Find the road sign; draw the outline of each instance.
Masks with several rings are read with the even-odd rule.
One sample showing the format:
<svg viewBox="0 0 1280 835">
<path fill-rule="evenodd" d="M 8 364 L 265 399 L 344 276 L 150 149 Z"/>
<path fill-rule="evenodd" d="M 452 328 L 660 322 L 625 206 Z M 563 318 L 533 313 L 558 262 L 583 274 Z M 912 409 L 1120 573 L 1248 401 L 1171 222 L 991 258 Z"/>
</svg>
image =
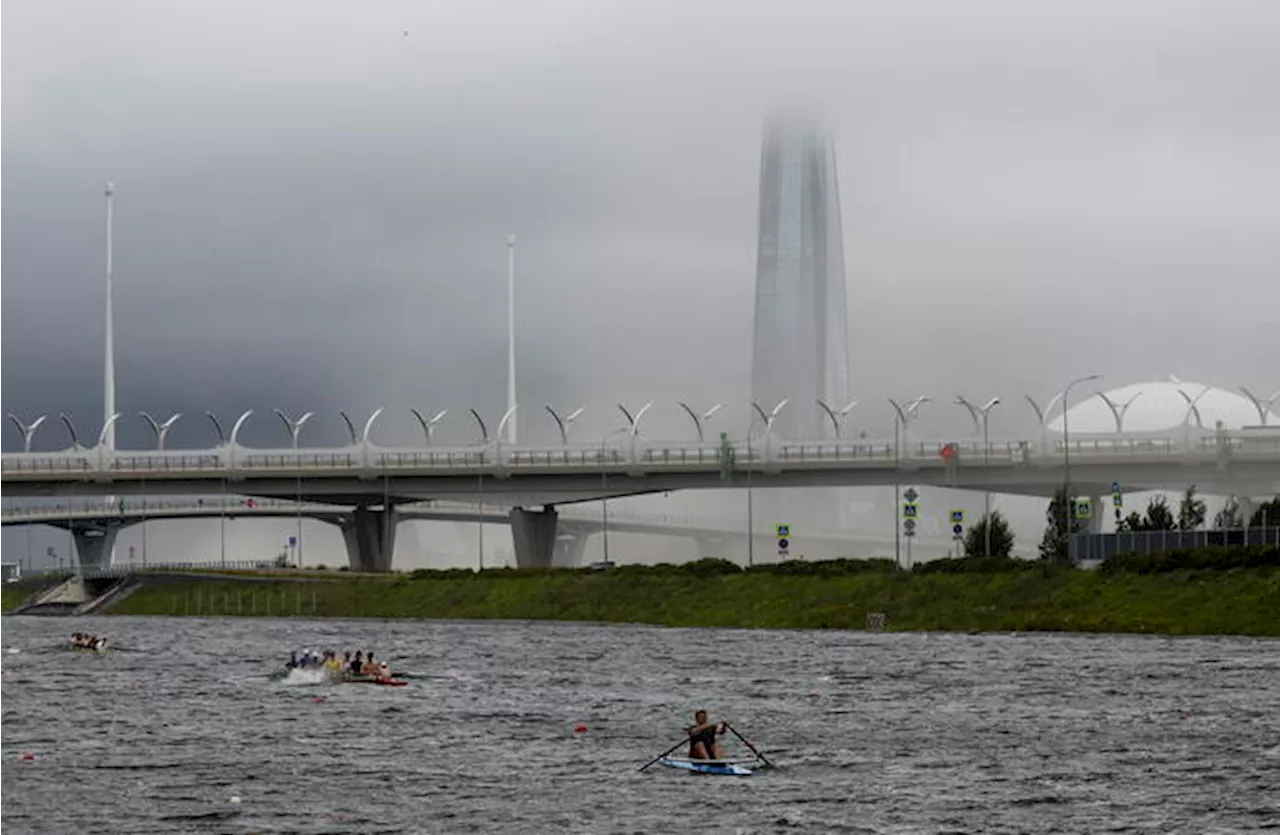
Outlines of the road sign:
<svg viewBox="0 0 1280 835">
<path fill-rule="evenodd" d="M 290 535 L 287 541 L 289 547 L 296 547 L 297 543 L 297 539 L 296 536 Z"/>
<path fill-rule="evenodd" d="M 916 520 L 911 518 L 904 519 L 903 526 L 905 531 L 914 532 L 917 524 Z"/>
<path fill-rule="evenodd" d="M 913 537 L 916 535 L 916 531 L 913 529 L 907 529 L 902 532 L 905 537 Z"/>
<path fill-rule="evenodd" d="M 914 519 L 918 514 L 918 506 L 915 504 L 909 503 L 903 505 L 903 509 L 902 514 L 905 519 Z"/>
<path fill-rule="evenodd" d="M 963 525 L 959 524 L 955 524 L 952 528 L 953 536 L 958 539 L 963 535 Z"/>
<path fill-rule="evenodd" d="M 778 524 L 776 527 L 776 536 L 780 541 L 790 536 L 790 528 L 789 524 Z"/>
<path fill-rule="evenodd" d="M 1075 508 L 1076 518 L 1081 519 L 1092 519 L 1094 514 L 1092 504 L 1088 499 L 1081 499 L 1075 501 Z"/>
<path fill-rule="evenodd" d="M 777 543 L 780 551 L 784 552 L 789 549 L 789 540 L 785 538 L 780 538 Z"/>
<path fill-rule="evenodd" d="M 1122 488 L 1120 483 L 1114 482 L 1111 486 L 1111 492 L 1114 494 L 1118 494 L 1122 492 Z"/>
<path fill-rule="evenodd" d="M 1117 508 L 1123 507 L 1123 494 L 1117 493 L 1112 495 L 1112 500 L 1113 506 Z"/>
<path fill-rule="evenodd" d="M 950 517 L 953 524 L 958 526 L 963 524 L 964 520 L 964 511 L 960 509 L 956 509 L 951 511 Z"/>
<path fill-rule="evenodd" d="M 906 491 L 903 494 L 904 498 L 909 502 L 915 502 L 919 495 L 919 494 L 914 487 L 908 487 Z"/>
</svg>

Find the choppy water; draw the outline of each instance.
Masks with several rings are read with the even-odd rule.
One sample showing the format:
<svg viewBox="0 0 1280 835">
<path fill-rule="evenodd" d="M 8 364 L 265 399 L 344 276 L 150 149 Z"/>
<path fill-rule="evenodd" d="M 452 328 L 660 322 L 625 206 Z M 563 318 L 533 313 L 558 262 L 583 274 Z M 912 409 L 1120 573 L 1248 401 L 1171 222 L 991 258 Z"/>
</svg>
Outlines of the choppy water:
<svg viewBox="0 0 1280 835">
<path fill-rule="evenodd" d="M 6 833 L 256 833 L 571 832 L 594 833 L 733 832 L 973 833 L 1110 832 L 1238 832 L 1280 826 L 1280 641 L 1024 635 L 993 636 L 675 629 L 515 622 L 411 622 L 117 618 L 3 620 L 3 823 Z M 705 705 L 746 733 L 779 767 L 745 778 L 698 776 L 658 767 L 637 774 L 638 767 L 673 743 L 695 707 Z M 408 687 L 333 686 L 289 687 L 264 677 L 293 647 L 371 648 L 415 676 Z M 121 650 L 101 657 L 56 648 L 73 628 L 108 635 Z"/>
</svg>

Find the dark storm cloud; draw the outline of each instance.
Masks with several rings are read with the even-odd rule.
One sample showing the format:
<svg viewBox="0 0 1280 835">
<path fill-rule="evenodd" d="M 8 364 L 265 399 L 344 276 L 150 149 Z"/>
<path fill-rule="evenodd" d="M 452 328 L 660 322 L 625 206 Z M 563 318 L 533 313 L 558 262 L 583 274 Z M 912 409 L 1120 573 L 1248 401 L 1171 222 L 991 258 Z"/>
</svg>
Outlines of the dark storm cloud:
<svg viewBox="0 0 1280 835">
<path fill-rule="evenodd" d="M 102 181 L 117 181 L 118 408 L 130 415 L 120 443 L 148 440 L 136 411 L 233 414 L 255 408 L 247 441 L 283 443 L 272 408 L 321 413 L 308 439 L 340 442 L 339 408 L 361 420 L 380 405 L 390 408 L 380 438 L 415 442 L 409 407 L 453 410 L 441 436 L 461 444 L 475 439 L 465 409 L 475 406 L 494 426 L 505 402 L 505 233 L 518 234 L 521 433 L 527 439 L 555 437 L 541 406 L 586 407 L 580 438 L 598 438 L 621 420 L 613 403 L 656 399 L 650 433 L 689 437 L 675 400 L 729 403 L 741 427 L 748 397 L 759 131 L 766 113 L 783 107 L 818 113 L 834 131 L 841 173 L 858 422 L 879 434 L 891 428 L 886 396 L 1005 396 L 1008 432 L 1030 426 L 1020 392 L 1046 399 L 1074 374 L 1102 371 L 1116 384 L 1178 372 L 1184 379 L 1275 388 L 1279 173 L 1277 7 L 1268 2 L 939 3 L 833 4 L 381 4 L 377 9 L 339 4 L 8 4 L 4 34 L 4 405 L 24 415 L 70 410 L 87 432 L 101 422 Z M 965 427 L 963 411 L 942 404 L 925 414 L 922 432 Z M 173 440 L 187 446 L 208 442 L 204 418 L 185 417 Z M 64 444 L 53 426 L 45 446 Z"/>
</svg>

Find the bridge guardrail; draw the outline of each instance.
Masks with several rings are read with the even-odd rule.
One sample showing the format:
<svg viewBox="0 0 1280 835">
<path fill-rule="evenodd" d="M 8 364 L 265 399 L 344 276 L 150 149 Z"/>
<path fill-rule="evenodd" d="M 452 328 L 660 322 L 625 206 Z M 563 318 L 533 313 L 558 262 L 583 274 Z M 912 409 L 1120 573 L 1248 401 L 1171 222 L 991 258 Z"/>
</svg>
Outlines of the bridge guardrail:
<svg viewBox="0 0 1280 835">
<path fill-rule="evenodd" d="M 162 479 L 225 473 L 227 478 L 276 477 L 311 472 L 367 475 L 370 471 L 454 474 L 468 470 L 531 472 L 563 468 L 595 469 L 636 465 L 653 469 L 721 466 L 720 444 L 639 444 L 633 459 L 630 451 L 616 447 L 475 448 L 410 450 L 372 449 L 367 459 L 353 450 L 248 450 L 240 448 L 198 452 L 113 453 L 82 449 L 60 453 L 5 453 L 0 463 L 5 480 L 79 479 L 120 477 Z M 941 466 L 940 453 L 946 448 L 956 454 L 950 463 L 971 467 L 980 461 L 1055 464 L 1068 447 L 1061 439 L 1048 443 L 1023 440 L 983 442 L 965 441 L 915 441 L 899 444 L 774 439 L 771 444 L 735 442 L 733 467 L 737 470 L 773 463 L 808 461 L 856 464 L 867 462 Z M 1082 460 L 1126 456 L 1237 456 L 1280 454 L 1280 434 L 1214 433 L 1180 433 L 1175 436 L 1104 437 L 1088 436 L 1070 441 L 1069 451 Z"/>
</svg>

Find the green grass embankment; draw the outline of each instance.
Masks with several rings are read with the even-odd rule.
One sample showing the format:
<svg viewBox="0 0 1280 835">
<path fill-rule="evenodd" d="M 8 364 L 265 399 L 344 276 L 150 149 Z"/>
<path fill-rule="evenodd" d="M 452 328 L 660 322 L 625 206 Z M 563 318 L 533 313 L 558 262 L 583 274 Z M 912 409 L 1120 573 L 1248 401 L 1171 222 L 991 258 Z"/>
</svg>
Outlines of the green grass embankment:
<svg viewBox="0 0 1280 835">
<path fill-rule="evenodd" d="M 207 580 L 150 585 L 120 603 L 113 611 L 121 614 L 288 615 L 335 617 L 548 619 L 647 623 L 676 626 L 864 629 L 868 612 L 885 613 L 890 630 L 979 631 L 1061 631 L 1280 636 L 1280 569 L 1270 565 L 1223 569 L 1184 569 L 1155 573 L 1131 571 L 1091 571 L 1035 566 L 1012 570 L 937 572 L 900 571 L 869 563 L 863 569 L 838 568 L 824 576 L 821 564 L 792 569 L 765 567 L 749 571 L 691 566 L 625 567 L 606 572 L 574 570 L 524 570 L 421 572 L 384 577 L 365 576 L 302 584 L 285 580 L 261 583 Z"/>
<path fill-rule="evenodd" d="M 5 584 L 2 589 L 2 595 L 0 595 L 0 611 L 7 613 L 21 605 L 30 595 L 34 593 L 34 589 L 30 588 L 24 588 L 17 585 Z"/>
</svg>

